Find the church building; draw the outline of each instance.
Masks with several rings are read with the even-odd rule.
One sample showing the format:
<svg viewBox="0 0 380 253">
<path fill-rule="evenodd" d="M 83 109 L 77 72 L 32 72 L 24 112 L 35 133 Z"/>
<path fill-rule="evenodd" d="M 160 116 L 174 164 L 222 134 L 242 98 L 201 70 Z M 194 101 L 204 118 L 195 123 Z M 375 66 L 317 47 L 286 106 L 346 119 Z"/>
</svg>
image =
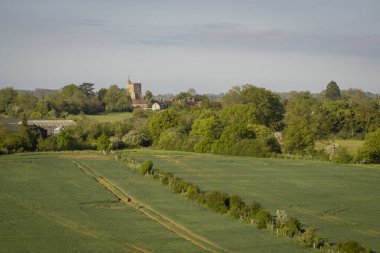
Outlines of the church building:
<svg viewBox="0 0 380 253">
<path fill-rule="evenodd" d="M 132 108 L 137 108 L 148 109 L 148 102 L 143 99 L 141 88 L 141 83 L 132 83 L 128 78 L 127 90 L 128 94 L 131 98 L 132 102 Z"/>
</svg>

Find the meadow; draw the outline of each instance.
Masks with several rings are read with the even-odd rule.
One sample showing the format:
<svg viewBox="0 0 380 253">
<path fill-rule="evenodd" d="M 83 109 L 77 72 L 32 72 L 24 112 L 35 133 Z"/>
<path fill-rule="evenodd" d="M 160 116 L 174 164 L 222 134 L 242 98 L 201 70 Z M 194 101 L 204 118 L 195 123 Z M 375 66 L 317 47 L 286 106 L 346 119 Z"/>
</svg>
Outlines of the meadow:
<svg viewBox="0 0 380 253">
<path fill-rule="evenodd" d="M 297 217 L 304 225 L 317 228 L 319 233 L 332 242 L 351 239 L 359 241 L 365 246 L 376 250 L 380 250 L 380 166 L 354 165 L 345 165 L 315 161 L 223 156 L 179 152 L 139 150 L 126 151 L 129 156 L 139 160 L 151 159 L 158 170 L 172 172 L 173 174 L 197 185 L 203 190 L 208 191 L 217 190 L 241 196 L 245 202 L 250 203 L 253 199 L 259 202 L 273 213 L 278 209 L 285 210 L 289 215 Z"/>
<path fill-rule="evenodd" d="M 226 216 L 213 213 L 206 208 L 173 193 L 167 188 L 160 185 L 149 177 L 140 175 L 120 162 L 111 160 L 94 152 L 64 152 L 46 154 L 40 153 L 0 156 L 0 252 L 7 252 L 310 252 L 310 250 L 298 246 L 294 240 L 275 236 L 269 230 L 261 231 L 252 225 L 241 223 Z M 145 156 L 150 156 L 150 153 L 140 153 Z"/>
<path fill-rule="evenodd" d="M 329 145 L 334 142 L 336 144 L 342 147 L 347 149 L 347 151 L 350 155 L 355 156 L 357 152 L 358 149 L 363 145 L 364 141 L 365 140 L 355 140 L 345 139 L 347 140 L 342 139 L 338 139 L 333 141 L 318 141 L 317 140 L 315 149 L 319 150 L 323 149 Z"/>
<path fill-rule="evenodd" d="M 128 112 L 115 112 L 111 113 L 106 113 L 102 114 L 92 115 L 87 114 L 86 117 L 92 119 L 96 120 L 100 122 L 111 122 L 122 121 L 126 119 L 132 118 L 133 114 L 134 113 Z"/>
</svg>

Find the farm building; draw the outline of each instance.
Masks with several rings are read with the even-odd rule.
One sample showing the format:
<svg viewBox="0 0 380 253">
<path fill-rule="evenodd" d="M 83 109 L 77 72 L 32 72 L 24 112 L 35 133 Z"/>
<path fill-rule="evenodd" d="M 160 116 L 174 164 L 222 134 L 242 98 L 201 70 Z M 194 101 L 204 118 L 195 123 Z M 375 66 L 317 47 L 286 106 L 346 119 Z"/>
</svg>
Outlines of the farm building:
<svg viewBox="0 0 380 253">
<path fill-rule="evenodd" d="M 52 135 L 50 134 L 56 135 L 65 128 L 69 126 L 73 126 L 76 125 L 76 122 L 72 120 L 56 120 L 38 119 L 32 119 L 27 121 L 28 126 L 36 126 L 46 131 L 47 135 Z M 18 124 L 21 124 L 21 121 L 19 121 Z"/>
</svg>

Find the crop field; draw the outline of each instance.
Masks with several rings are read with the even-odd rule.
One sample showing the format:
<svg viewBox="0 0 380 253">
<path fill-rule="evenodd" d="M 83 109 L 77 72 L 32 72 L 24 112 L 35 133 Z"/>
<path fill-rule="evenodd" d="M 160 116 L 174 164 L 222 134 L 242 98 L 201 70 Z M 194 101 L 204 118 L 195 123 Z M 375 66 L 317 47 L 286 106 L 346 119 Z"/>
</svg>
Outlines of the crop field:
<svg viewBox="0 0 380 253">
<path fill-rule="evenodd" d="M 250 203 L 253 199 L 259 202 L 273 213 L 278 209 L 285 210 L 289 215 L 297 217 L 304 225 L 317 228 L 319 233 L 328 238 L 330 242 L 334 242 L 351 239 L 359 241 L 365 246 L 378 251 L 380 246 L 380 166 L 346 165 L 314 161 L 257 158 L 222 156 L 177 152 L 146 150 L 124 151 L 132 157 L 139 160 L 152 160 L 156 168 L 162 171 L 169 171 L 182 178 L 197 185 L 206 191 L 217 190 L 241 196 L 245 202 Z"/>
<path fill-rule="evenodd" d="M 112 113 L 93 115 L 86 115 L 87 118 L 94 119 L 100 122 L 111 122 L 122 121 L 126 119 L 132 118 L 133 114 L 130 112 L 114 112 L 116 113 Z"/>
<path fill-rule="evenodd" d="M 214 213 L 203 207 L 172 192 L 147 176 L 141 176 L 124 164 L 90 152 L 65 152 L 45 154 L 20 154 L 0 157 L 0 252 L 313 252 L 296 245 L 295 240 L 274 236 L 270 230 L 260 231 L 252 225 L 241 223 L 226 216 Z M 141 156 L 151 157 L 152 153 L 140 153 Z"/>
</svg>

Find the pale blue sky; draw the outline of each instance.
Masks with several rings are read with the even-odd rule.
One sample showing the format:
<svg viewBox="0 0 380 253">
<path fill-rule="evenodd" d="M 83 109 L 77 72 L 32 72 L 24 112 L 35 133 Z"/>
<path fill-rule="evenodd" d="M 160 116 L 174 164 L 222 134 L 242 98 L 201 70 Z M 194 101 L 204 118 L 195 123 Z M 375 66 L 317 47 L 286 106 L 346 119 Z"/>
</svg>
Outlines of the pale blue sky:
<svg viewBox="0 0 380 253">
<path fill-rule="evenodd" d="M 93 82 L 98 89 L 115 83 L 124 87 L 129 76 L 134 81 L 141 80 L 144 90 L 150 89 L 154 94 L 173 93 L 194 88 L 200 93 L 214 93 L 225 92 L 234 85 L 249 83 L 276 91 L 307 90 L 319 93 L 330 80 L 335 80 L 342 89 L 353 87 L 376 93 L 380 93 L 380 0 L 305 0 L 219 1 L 141 0 L 132 1 L 122 0 L 0 0 L 0 88 L 11 86 L 19 89 L 58 88 L 70 83 Z"/>
</svg>

